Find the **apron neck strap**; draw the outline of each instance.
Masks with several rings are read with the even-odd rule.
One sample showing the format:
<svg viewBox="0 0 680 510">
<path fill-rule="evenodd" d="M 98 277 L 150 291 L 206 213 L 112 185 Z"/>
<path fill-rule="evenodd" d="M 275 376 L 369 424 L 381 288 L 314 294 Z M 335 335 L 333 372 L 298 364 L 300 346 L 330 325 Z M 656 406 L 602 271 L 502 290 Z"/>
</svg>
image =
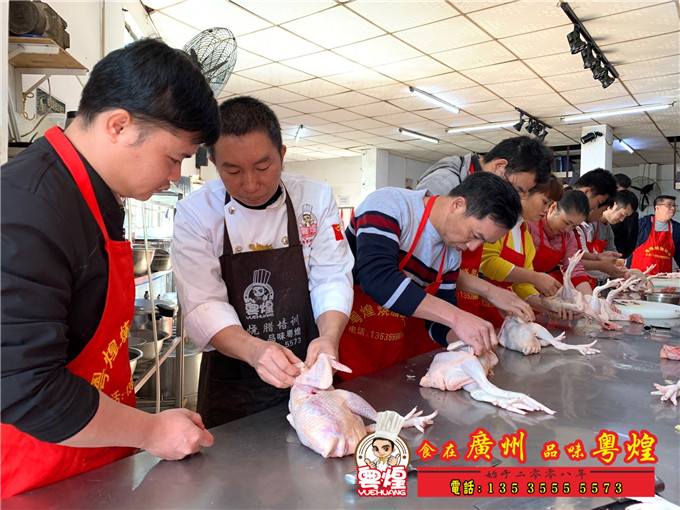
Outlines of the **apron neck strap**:
<svg viewBox="0 0 680 510">
<path fill-rule="evenodd" d="M 407 254 L 402 260 L 399 265 L 399 269 L 402 270 L 410 259 L 414 251 L 429 218 L 431 211 L 436 200 L 438 196 L 431 196 L 428 200 L 424 212 L 417 230 L 415 238 Z M 443 267 L 443 260 L 442 265 Z"/>
<path fill-rule="evenodd" d="M 289 247 L 293 247 L 301 245 L 298 233 L 295 213 L 290 196 L 282 182 L 281 184 L 285 196 L 285 200 L 287 215 L 287 232 Z M 223 254 L 228 255 L 232 255 L 233 253 L 225 217 L 223 249 Z M 225 189 L 225 206 L 231 199 L 230 195 Z"/>
<path fill-rule="evenodd" d="M 109 242 L 109 237 L 91 182 L 84 164 L 81 158 L 60 127 L 54 126 L 44 133 L 45 137 L 55 150 L 60 158 L 64 163 L 74 179 L 103 234 L 105 240 Z"/>
</svg>

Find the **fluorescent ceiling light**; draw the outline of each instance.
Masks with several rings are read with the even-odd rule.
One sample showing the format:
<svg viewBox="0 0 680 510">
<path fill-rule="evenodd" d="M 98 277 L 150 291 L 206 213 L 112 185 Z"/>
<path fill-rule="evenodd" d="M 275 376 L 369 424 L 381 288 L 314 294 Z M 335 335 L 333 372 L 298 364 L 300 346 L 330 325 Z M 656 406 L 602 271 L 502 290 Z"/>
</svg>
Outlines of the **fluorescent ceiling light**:
<svg viewBox="0 0 680 510">
<path fill-rule="evenodd" d="M 634 153 L 634 149 L 629 145 L 627 143 L 620 139 L 617 139 L 620 145 L 627 151 L 632 154 Z"/>
<path fill-rule="evenodd" d="M 423 134 L 416 132 L 403 128 L 398 128 L 399 132 L 406 135 L 424 140 L 433 143 L 439 143 L 439 139 Z"/>
<path fill-rule="evenodd" d="M 666 109 L 672 107 L 676 103 L 672 103 L 656 104 L 648 105 L 604 111 L 573 115 L 561 117 L 561 121 L 566 122 L 574 122 L 576 121 L 593 119 L 611 116 L 631 114 L 649 111 L 653 111 Z"/>
<path fill-rule="evenodd" d="M 453 128 L 449 128 L 445 131 L 448 133 L 471 132 L 478 131 L 498 129 L 499 128 L 512 127 L 517 123 L 513 120 L 509 121 L 493 123 Z"/>
<path fill-rule="evenodd" d="M 429 93 L 418 89 L 409 85 L 409 91 L 414 94 L 425 99 L 430 102 L 446 109 L 454 113 L 458 114 L 461 110 L 459 108 Z"/>
<path fill-rule="evenodd" d="M 296 145 L 298 143 L 301 136 L 302 131 L 304 128 L 304 126 L 303 125 L 299 125 L 295 137 L 295 141 Z"/>
</svg>

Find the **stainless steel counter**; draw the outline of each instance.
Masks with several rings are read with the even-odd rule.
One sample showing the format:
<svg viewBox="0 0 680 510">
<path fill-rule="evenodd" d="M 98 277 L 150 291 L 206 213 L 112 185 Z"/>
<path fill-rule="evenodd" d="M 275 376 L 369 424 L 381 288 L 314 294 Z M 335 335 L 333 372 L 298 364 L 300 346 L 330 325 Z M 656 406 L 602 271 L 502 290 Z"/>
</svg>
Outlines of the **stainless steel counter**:
<svg viewBox="0 0 680 510">
<path fill-rule="evenodd" d="M 435 422 L 423 435 L 414 430 L 402 430 L 401 436 L 410 444 L 412 459 L 419 460 L 414 451 L 425 437 L 439 449 L 446 441 L 455 440 L 462 458 L 471 433 L 479 426 L 484 427 L 496 441 L 520 428 L 527 430 L 527 466 L 546 466 L 539 453 L 546 441 L 557 441 L 561 447 L 580 438 L 588 451 L 596 446 L 595 437 L 602 428 L 619 433 L 620 447 L 631 430 L 647 430 L 658 437 L 656 473 L 666 484 L 662 496 L 676 504 L 680 503 L 680 434 L 673 429 L 679 422 L 680 408 L 650 395 L 654 382 L 680 378 L 680 362 L 659 359 L 662 344 L 680 345 L 680 322 L 665 322 L 671 329 L 645 333 L 640 325 L 627 326 L 620 332 L 598 332 L 600 355 L 584 357 L 573 351 L 564 353 L 550 347 L 531 357 L 498 347 L 500 362 L 490 380 L 503 389 L 525 392 L 558 412 L 553 416 L 537 413 L 520 416 L 471 399 L 465 391 L 446 392 L 418 386 L 434 354 L 427 354 L 376 373 L 347 382 L 340 387 L 361 394 L 378 410 L 392 409 L 404 414 L 416 405 L 427 413 L 434 409 L 440 410 Z M 183 461 L 167 463 L 144 452 L 85 474 L 3 501 L 3 510 L 26 508 L 83 509 L 327 508 L 477 508 L 482 510 L 519 508 L 590 509 L 613 502 L 608 498 L 465 499 L 417 498 L 416 476 L 409 476 L 408 498 L 361 498 L 343 481 L 344 473 L 356 470 L 353 457 L 326 460 L 302 445 L 286 420 L 287 408 L 283 405 L 213 429 L 216 445 Z M 586 343 L 586 333 L 568 330 L 567 343 Z M 471 466 L 469 462 L 433 460 L 421 465 Z M 574 466 L 563 454 L 555 466 Z M 502 459 L 501 466 L 519 466 L 515 459 Z M 598 460 L 587 458 L 581 465 L 601 466 Z M 623 454 L 613 465 L 624 466 Z M 501 457 L 495 446 L 494 457 Z"/>
</svg>

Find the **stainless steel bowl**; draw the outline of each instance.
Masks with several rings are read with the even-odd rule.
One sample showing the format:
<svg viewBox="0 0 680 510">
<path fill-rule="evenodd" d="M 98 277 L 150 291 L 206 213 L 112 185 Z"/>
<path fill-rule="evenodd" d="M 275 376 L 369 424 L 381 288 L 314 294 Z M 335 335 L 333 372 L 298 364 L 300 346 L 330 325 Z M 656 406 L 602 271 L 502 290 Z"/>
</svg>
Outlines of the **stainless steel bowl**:
<svg viewBox="0 0 680 510">
<path fill-rule="evenodd" d="M 143 245 L 132 245 L 133 261 L 133 272 L 135 277 L 146 275 L 148 266 L 150 265 L 153 259 L 155 250 L 152 248 L 147 251 Z"/>
<path fill-rule="evenodd" d="M 129 347 L 129 359 L 130 363 L 131 373 L 134 373 L 138 360 L 142 358 L 143 353 L 140 349 L 133 347 Z"/>
<path fill-rule="evenodd" d="M 151 270 L 155 272 L 156 271 L 165 271 L 171 268 L 170 254 L 166 250 L 160 249 L 156 249 L 151 263 Z"/>
<path fill-rule="evenodd" d="M 662 303 L 674 304 L 676 305 L 680 304 L 680 294 L 674 293 L 667 293 L 653 292 L 645 295 L 645 299 L 648 301 Z"/>
<path fill-rule="evenodd" d="M 145 361 L 155 359 L 155 354 L 153 340 L 153 331 L 149 329 L 150 330 L 131 330 L 129 336 L 129 344 L 130 346 L 140 350 L 143 354 L 141 359 Z M 158 331 L 158 339 L 156 343 L 159 354 L 160 353 L 165 340 L 169 338 L 169 334 L 162 331 Z"/>
</svg>

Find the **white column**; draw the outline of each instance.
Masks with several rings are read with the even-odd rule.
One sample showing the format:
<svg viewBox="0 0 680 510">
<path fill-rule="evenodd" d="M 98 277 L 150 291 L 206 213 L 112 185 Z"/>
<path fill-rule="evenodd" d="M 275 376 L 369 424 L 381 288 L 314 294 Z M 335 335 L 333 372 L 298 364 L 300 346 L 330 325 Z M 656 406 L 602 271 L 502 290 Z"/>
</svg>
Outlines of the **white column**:
<svg viewBox="0 0 680 510">
<path fill-rule="evenodd" d="M 581 138 L 591 133 L 601 133 L 602 136 L 598 136 L 591 141 L 581 144 L 581 152 L 580 175 L 583 175 L 589 171 L 597 168 L 601 168 L 612 171 L 612 153 L 613 129 L 608 125 L 596 125 L 582 128 Z"/>
<path fill-rule="evenodd" d="M 388 186 L 388 172 L 389 154 L 386 150 L 374 149 L 369 149 L 364 152 L 361 162 L 361 198 L 362 200 L 369 194 L 377 189 Z"/>
</svg>

